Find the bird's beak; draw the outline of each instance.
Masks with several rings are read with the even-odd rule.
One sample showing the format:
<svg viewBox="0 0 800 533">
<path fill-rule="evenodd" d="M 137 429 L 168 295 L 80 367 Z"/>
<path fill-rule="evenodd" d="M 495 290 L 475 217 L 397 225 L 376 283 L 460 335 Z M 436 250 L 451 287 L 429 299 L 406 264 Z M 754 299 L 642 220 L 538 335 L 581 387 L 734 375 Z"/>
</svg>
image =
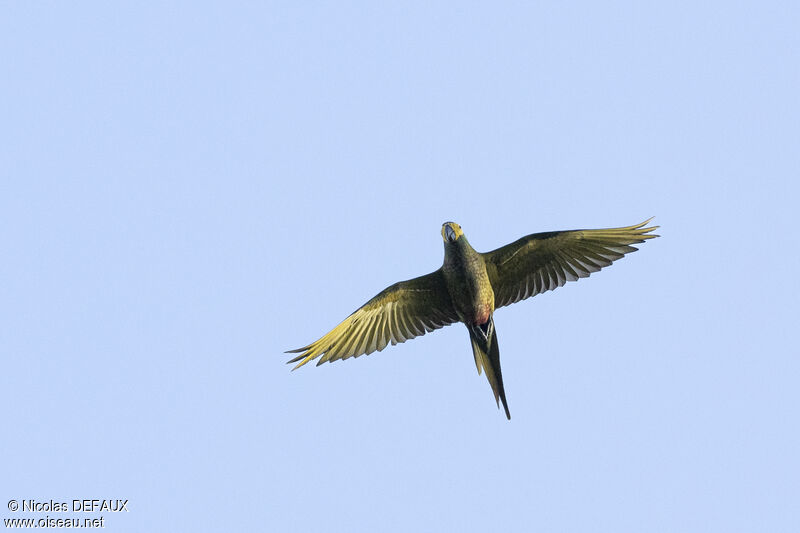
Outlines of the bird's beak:
<svg viewBox="0 0 800 533">
<path fill-rule="evenodd" d="M 452 228 L 449 224 L 445 226 L 445 234 L 447 241 L 452 242 L 456 241 L 456 234 L 454 230 Z"/>
</svg>

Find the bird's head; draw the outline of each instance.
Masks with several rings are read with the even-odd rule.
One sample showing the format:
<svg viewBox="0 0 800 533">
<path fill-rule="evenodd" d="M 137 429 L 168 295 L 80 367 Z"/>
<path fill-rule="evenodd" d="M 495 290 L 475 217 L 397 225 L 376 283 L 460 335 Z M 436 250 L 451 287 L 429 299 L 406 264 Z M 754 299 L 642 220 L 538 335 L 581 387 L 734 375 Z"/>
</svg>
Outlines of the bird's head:
<svg viewBox="0 0 800 533">
<path fill-rule="evenodd" d="M 452 242 L 456 241 L 463 236 L 463 232 L 461 228 L 457 223 L 453 222 L 447 222 L 443 224 L 441 232 L 443 239 L 445 243 Z"/>
</svg>

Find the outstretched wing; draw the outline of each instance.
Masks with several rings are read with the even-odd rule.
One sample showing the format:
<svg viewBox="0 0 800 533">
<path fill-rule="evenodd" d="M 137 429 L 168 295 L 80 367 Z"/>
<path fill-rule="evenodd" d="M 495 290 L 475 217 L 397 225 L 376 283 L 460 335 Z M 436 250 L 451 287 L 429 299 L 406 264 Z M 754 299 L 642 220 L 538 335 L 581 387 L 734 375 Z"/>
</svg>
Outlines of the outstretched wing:
<svg viewBox="0 0 800 533">
<path fill-rule="evenodd" d="M 301 353 L 287 363 L 297 363 L 295 369 L 321 356 L 317 364 L 361 355 L 383 350 L 390 343 L 394 345 L 459 321 L 447 290 L 441 269 L 430 274 L 391 285 L 371 299 L 328 333 L 307 346 L 286 353 Z"/>
<path fill-rule="evenodd" d="M 627 227 L 604 229 L 561 231 L 532 234 L 483 255 L 486 263 L 487 273 L 494 291 L 496 309 L 561 286 L 567 282 L 586 277 L 637 249 L 633 245 L 658 236 L 651 234 L 658 226 L 646 227 L 652 218 L 642 223 Z"/>
</svg>

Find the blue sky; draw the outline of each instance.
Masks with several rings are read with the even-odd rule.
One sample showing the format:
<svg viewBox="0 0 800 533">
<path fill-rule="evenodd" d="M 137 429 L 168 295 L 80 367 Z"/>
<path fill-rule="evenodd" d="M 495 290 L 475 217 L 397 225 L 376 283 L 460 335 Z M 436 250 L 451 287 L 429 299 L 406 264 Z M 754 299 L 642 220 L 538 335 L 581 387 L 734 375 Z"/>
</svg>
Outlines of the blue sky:
<svg viewBox="0 0 800 533">
<path fill-rule="evenodd" d="M 4 5 L 0 19 L 1 114 L 0 142 L 0 313 L 3 519 L 47 514 L 9 512 L 7 500 L 129 499 L 128 514 L 103 514 L 109 531 L 725 531 L 799 531 L 800 458 L 797 251 L 796 221 L 800 135 L 798 6 L 791 2 L 440 3 L 125 3 L 20 2 Z M 594 276 L 495 313 L 511 421 L 498 411 L 485 378 L 476 374 L 466 330 L 458 324 L 368 357 L 290 372 L 283 351 L 313 341 L 388 284 L 432 271 L 442 264 L 441 223 L 457 220 L 476 249 L 484 252 L 536 231 L 629 225 L 655 215 L 662 237 Z M 56 518 L 101 516 L 49 512 Z"/>
</svg>

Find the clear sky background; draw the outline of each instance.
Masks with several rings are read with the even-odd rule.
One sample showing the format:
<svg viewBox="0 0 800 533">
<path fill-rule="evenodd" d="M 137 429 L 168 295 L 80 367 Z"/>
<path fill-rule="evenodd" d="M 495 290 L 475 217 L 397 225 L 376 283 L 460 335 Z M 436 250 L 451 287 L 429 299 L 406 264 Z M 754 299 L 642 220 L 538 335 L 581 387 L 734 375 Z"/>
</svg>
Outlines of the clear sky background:
<svg viewBox="0 0 800 533">
<path fill-rule="evenodd" d="M 800 532 L 800 355 L 798 351 L 798 178 L 800 174 L 800 9 L 796 2 L 718 2 L 380 3 L 16 2 L 4 4 L 0 18 L 0 296 L 1 404 L 0 517 L 68 518 L 100 515 L 9 512 L 6 500 L 129 499 L 128 514 L 105 514 L 106 531 L 314 531 Z M 654 215 L 661 235 L 603 272 L 495 313 L 511 422 L 497 409 L 487 381 L 476 373 L 466 329 L 458 324 L 367 357 L 291 372 L 282 351 L 312 342 L 385 286 L 438 269 L 442 261 L 441 223 L 457 220 L 476 249 L 483 252 L 537 231 L 629 225 Z"/>
</svg>

